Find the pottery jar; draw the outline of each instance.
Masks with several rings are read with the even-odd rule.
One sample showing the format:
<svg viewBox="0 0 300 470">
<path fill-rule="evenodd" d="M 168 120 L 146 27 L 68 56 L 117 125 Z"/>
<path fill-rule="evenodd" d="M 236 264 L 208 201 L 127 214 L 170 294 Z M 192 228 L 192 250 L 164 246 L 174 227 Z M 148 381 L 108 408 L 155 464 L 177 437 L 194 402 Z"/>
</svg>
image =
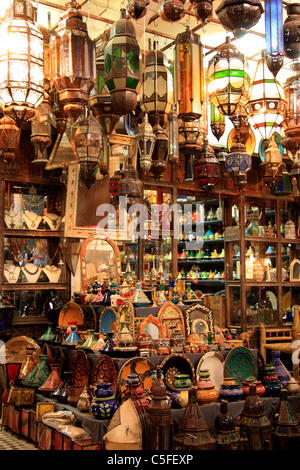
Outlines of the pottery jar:
<svg viewBox="0 0 300 470">
<path fill-rule="evenodd" d="M 102 383 L 96 384 L 93 391 L 94 395 L 92 399 L 91 407 L 91 411 L 97 419 L 107 419 L 111 418 L 113 414 L 119 405 L 115 398 L 114 390 L 111 385 L 108 381 L 107 383 Z M 96 392 L 97 396 L 94 396 Z"/>
<path fill-rule="evenodd" d="M 124 392 L 124 396 L 129 397 L 131 397 L 134 401 L 134 405 L 139 409 L 145 409 L 147 408 L 149 404 L 149 400 L 145 395 L 144 389 L 137 374 L 132 373 L 128 375 L 126 381 L 127 383 L 126 388 Z"/>
<path fill-rule="evenodd" d="M 192 384 L 191 380 L 188 374 L 176 374 L 174 378 L 174 380 L 173 385 L 175 389 L 189 388 Z"/>
<path fill-rule="evenodd" d="M 99 383 L 96 383 L 93 388 L 93 393 L 94 397 L 99 398 L 103 398 L 112 397 L 110 396 L 114 395 L 114 390 L 110 382 L 103 382 Z"/>
<path fill-rule="evenodd" d="M 249 396 L 250 392 L 250 385 L 254 384 L 255 386 L 256 384 L 256 392 L 259 397 L 261 397 L 263 396 L 265 392 L 265 388 L 264 385 L 253 376 L 248 376 L 245 381 L 242 382 L 242 389 L 244 397 L 245 397 Z"/>
<path fill-rule="evenodd" d="M 187 407 L 189 400 L 189 390 L 191 390 L 191 387 L 187 388 L 183 388 L 173 389 L 172 390 L 170 394 L 172 402 L 172 408 L 178 409 L 185 408 Z"/>
<path fill-rule="evenodd" d="M 84 386 L 80 385 L 72 385 L 68 386 L 68 394 L 67 401 L 69 405 L 76 407 L 80 396 L 83 391 Z"/>
<path fill-rule="evenodd" d="M 34 361 L 33 354 L 35 348 L 27 347 L 26 348 L 26 357 L 22 363 L 20 369 L 18 376 L 19 379 L 22 380 L 26 378 L 34 369 L 36 366 L 35 359 Z"/>
<path fill-rule="evenodd" d="M 229 401 L 227 402 L 232 402 L 237 401 L 242 398 L 243 392 L 242 390 L 237 383 L 234 378 L 224 378 L 223 384 L 220 386 L 219 393 L 219 398 L 222 399 Z"/>
<path fill-rule="evenodd" d="M 266 364 L 263 368 L 264 373 L 263 377 L 262 382 L 265 388 L 265 392 L 264 396 L 267 397 L 276 397 L 280 395 L 280 392 L 282 388 L 282 386 L 279 381 L 277 376 L 275 373 L 275 366 L 272 364 Z"/>
<path fill-rule="evenodd" d="M 277 351 L 273 350 L 275 351 L 271 351 L 272 359 L 271 363 L 275 366 L 274 373 L 276 374 L 279 381 L 282 386 L 285 387 L 285 386 L 291 378 L 291 374 L 290 373 L 282 362 L 280 358 L 281 353 L 279 352 L 281 351 Z"/>
<path fill-rule="evenodd" d="M 199 371 L 199 381 L 197 381 L 197 400 L 200 405 L 205 405 L 214 403 L 219 397 L 219 393 L 210 378 L 210 373 L 207 369 L 203 369 Z"/>
<path fill-rule="evenodd" d="M 141 333 L 139 334 L 138 334 L 135 340 L 135 346 L 139 347 L 137 348 L 140 349 L 152 349 L 152 338 L 150 334 L 145 333 Z"/>
<path fill-rule="evenodd" d="M 87 386 L 86 384 L 81 394 L 77 403 L 77 409 L 81 412 L 87 412 L 90 410 L 91 402 L 91 397 Z"/>
</svg>

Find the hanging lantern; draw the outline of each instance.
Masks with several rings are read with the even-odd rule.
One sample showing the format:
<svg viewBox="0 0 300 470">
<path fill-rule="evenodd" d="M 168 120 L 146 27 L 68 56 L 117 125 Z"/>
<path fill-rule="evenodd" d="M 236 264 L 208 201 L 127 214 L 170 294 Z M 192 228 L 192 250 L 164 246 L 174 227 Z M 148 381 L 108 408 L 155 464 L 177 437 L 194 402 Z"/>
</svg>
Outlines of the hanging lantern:
<svg viewBox="0 0 300 470">
<path fill-rule="evenodd" d="M 160 5 L 158 12 L 159 16 L 165 21 L 172 22 L 176 22 L 180 20 L 184 17 L 185 13 L 184 4 L 185 4 L 185 0 L 163 0 Z"/>
<path fill-rule="evenodd" d="M 281 180 L 282 176 L 282 154 L 275 141 L 274 134 L 273 134 L 270 140 L 268 147 L 263 154 L 265 155 L 264 162 L 260 166 L 260 176 L 268 187 L 272 188 Z"/>
<path fill-rule="evenodd" d="M 278 418 L 274 420 L 274 424 L 272 434 L 274 444 L 274 448 L 281 450 L 295 450 L 299 449 L 300 445 L 300 425 L 297 420 L 293 413 L 289 403 L 287 400 L 288 393 L 287 389 L 282 389 L 280 393 L 280 402 L 278 414 Z"/>
<path fill-rule="evenodd" d="M 225 176 L 226 172 L 226 164 L 228 153 L 224 147 L 223 146 L 217 154 L 216 157 L 218 159 L 220 170 L 220 177 L 222 178 Z"/>
<path fill-rule="evenodd" d="M 223 135 L 225 131 L 226 126 L 225 119 L 225 115 L 219 111 L 219 109 L 212 103 L 210 103 L 210 110 L 211 108 L 210 117 L 210 125 L 213 135 L 217 138 L 218 142 Z"/>
<path fill-rule="evenodd" d="M 266 59 L 267 65 L 270 71 L 276 76 L 278 72 L 281 68 L 283 64 L 284 60 L 283 45 L 283 35 L 282 33 L 283 19 L 282 0 L 265 0 L 265 25 L 266 47 Z"/>
<path fill-rule="evenodd" d="M 0 99 L 4 107 L 4 113 L 21 125 L 35 116 L 35 109 L 42 100 L 44 93 L 44 50 L 43 35 L 35 25 L 36 14 L 36 10 L 31 4 L 29 0 L 14 0 L 13 4 L 8 13 L 8 17 L 2 24 L 0 28 L 1 41 L 0 46 Z"/>
<path fill-rule="evenodd" d="M 223 0 L 216 10 L 216 14 L 222 26 L 227 30 L 232 31 L 234 35 L 238 38 L 242 37 L 248 30 L 258 23 L 264 10 L 260 1 L 250 0 L 246 1 L 234 0 Z"/>
<path fill-rule="evenodd" d="M 283 38 L 284 54 L 287 58 L 292 59 L 298 59 L 300 56 L 300 49 L 299 45 L 300 41 L 299 33 L 300 21 L 300 3 L 294 3 L 286 5 L 287 16 L 284 22 L 283 27 Z"/>
<path fill-rule="evenodd" d="M 15 158 L 15 155 L 18 149 L 20 140 L 21 132 L 20 128 L 16 125 L 15 121 L 8 117 L 4 115 L 0 120 L 0 155 L 3 160 L 8 163 Z"/>
<path fill-rule="evenodd" d="M 90 38 L 87 32 L 87 25 L 82 20 L 82 16 L 80 12 L 80 6 L 76 1 L 72 1 L 66 4 L 67 12 L 59 22 L 56 32 L 54 61 L 53 72 L 53 79 L 54 85 L 59 94 L 59 99 L 64 106 L 64 110 L 74 123 L 84 114 L 89 95 L 96 81 L 95 52 L 95 44 Z"/>
<path fill-rule="evenodd" d="M 80 168 L 81 175 L 84 176 L 84 182 L 88 189 L 96 182 L 96 173 L 100 164 L 100 160 L 104 153 L 104 146 L 103 137 L 100 126 L 97 120 L 95 119 L 90 111 L 88 116 L 80 118 L 78 122 L 78 126 L 74 135 L 74 142 Z"/>
<path fill-rule="evenodd" d="M 281 141 L 282 146 L 286 148 L 292 155 L 294 158 L 299 149 L 300 143 L 300 65 L 298 61 L 291 64 L 291 68 L 293 71 L 292 75 L 288 78 L 284 86 L 284 92 L 286 103 L 287 103 L 283 120 L 281 124 L 284 131 L 284 136 Z"/>
<path fill-rule="evenodd" d="M 173 101 L 173 79 L 166 56 L 162 51 L 158 50 L 158 45 L 157 41 L 154 41 L 153 46 L 153 50 L 148 53 L 146 57 L 142 81 L 142 87 L 140 93 L 140 106 L 143 112 L 148 114 L 148 119 L 152 126 L 155 124 L 157 114 L 160 118 L 160 123 L 163 127 L 167 122 L 167 116 L 171 108 Z"/>
<path fill-rule="evenodd" d="M 217 159 L 214 155 L 214 150 L 209 146 L 207 138 L 204 141 L 203 147 L 199 155 L 195 160 L 193 164 L 193 177 L 195 182 L 206 192 L 210 191 L 214 187 L 216 183 L 219 179 L 220 173 L 219 163 Z"/>
<path fill-rule="evenodd" d="M 105 47 L 104 54 L 106 81 L 106 86 L 108 87 L 111 97 L 112 111 L 120 116 L 134 111 L 137 105 L 137 97 L 140 90 L 141 82 L 141 69 L 142 65 L 141 56 L 141 51 L 136 36 L 136 32 L 132 21 L 126 18 L 126 10 L 121 8 L 121 18 L 112 25 L 110 32 L 110 39 Z"/>
<path fill-rule="evenodd" d="M 120 163 L 120 168 L 116 170 L 112 177 L 111 176 L 110 181 L 109 190 L 112 195 L 112 196 L 117 197 L 118 195 L 118 184 L 119 182 L 122 178 L 123 169 L 123 165 L 124 164 Z"/>
<path fill-rule="evenodd" d="M 297 154 L 294 161 L 292 165 L 292 168 L 289 175 L 291 180 L 292 190 L 295 201 L 299 203 L 300 201 L 300 162 L 299 155 Z"/>
<path fill-rule="evenodd" d="M 234 182 L 240 190 L 247 184 L 247 172 L 251 169 L 252 165 L 252 159 L 250 155 L 246 151 L 245 145 L 241 142 L 235 141 L 232 146 L 230 151 L 226 158 L 226 169 L 230 174 Z"/>
<path fill-rule="evenodd" d="M 132 158 L 128 157 L 127 163 L 125 167 L 124 171 L 122 175 L 122 179 L 119 180 L 118 185 L 118 195 L 121 196 L 127 197 L 127 206 L 129 207 L 134 204 L 141 204 L 143 200 L 143 183 L 139 178 L 138 173 L 135 169 L 132 162 Z"/>
<path fill-rule="evenodd" d="M 155 179 L 159 179 L 167 168 L 167 163 L 166 159 L 168 150 L 168 137 L 166 131 L 162 127 L 159 122 L 160 120 L 158 115 L 156 122 L 153 128 L 153 133 L 155 136 L 155 140 L 152 159 L 151 171 L 155 178 Z"/>
<path fill-rule="evenodd" d="M 174 74 L 175 78 L 176 100 L 178 104 L 178 116 L 184 121 L 191 121 L 199 118 L 203 114 L 204 91 L 203 51 L 203 47 L 199 35 L 191 31 L 187 25 L 185 32 L 178 34 L 175 41 L 175 69 Z"/>
<path fill-rule="evenodd" d="M 250 79 L 248 73 L 248 66 L 244 55 L 240 53 L 232 43 L 228 36 L 225 43 L 219 47 L 216 55 L 209 61 L 208 68 L 208 89 L 209 99 L 219 110 L 222 114 L 230 116 L 234 114 L 239 106 L 243 106 L 247 99 L 250 83 Z"/>
<path fill-rule="evenodd" d="M 273 188 L 272 193 L 276 195 L 277 196 L 285 196 L 290 195 L 292 191 L 290 177 L 289 173 L 286 166 L 285 162 L 283 160 L 282 165 L 282 177 L 278 183 L 277 184 L 275 188 Z"/>
<path fill-rule="evenodd" d="M 194 386 L 189 392 L 189 401 L 182 418 L 178 426 L 178 430 L 174 438 L 173 445 L 173 450 L 216 450 L 216 443 L 209 431 L 200 407 L 197 401 L 197 390 Z"/>
<path fill-rule="evenodd" d="M 194 5 L 192 9 L 197 19 L 202 21 L 201 22 L 204 24 L 209 16 L 211 16 L 213 12 L 213 8 L 212 6 L 213 0 L 195 0 L 189 2 Z"/>
<path fill-rule="evenodd" d="M 178 163 L 179 159 L 179 145 L 178 134 L 179 130 L 178 125 L 178 117 L 177 113 L 172 105 L 172 108 L 168 115 L 168 148 L 167 161 L 172 165 Z"/>
<path fill-rule="evenodd" d="M 129 15 L 136 20 L 137 20 L 145 16 L 147 12 L 147 6 L 149 5 L 150 1 L 151 0 L 129 0 L 126 6 L 126 10 Z"/>
<path fill-rule="evenodd" d="M 37 106 L 35 117 L 31 121 L 31 142 L 33 146 L 37 149 L 37 151 L 43 154 L 44 150 L 48 148 L 52 144 L 51 133 L 50 115 L 51 109 L 51 100 L 49 95 L 45 92 L 44 96 L 44 100 Z M 41 163 L 40 158 L 37 163 Z M 36 162 L 35 159 L 32 163 Z"/>
<path fill-rule="evenodd" d="M 262 56 L 258 62 L 255 74 L 249 90 L 249 98 L 245 106 L 245 110 L 248 116 L 248 119 L 253 128 L 258 130 L 264 140 L 269 140 L 272 134 L 280 125 L 283 119 L 286 104 L 282 87 L 278 81 L 270 71 L 266 63 L 265 51 L 262 51 Z"/>
<path fill-rule="evenodd" d="M 55 121 L 56 129 L 59 135 L 63 135 L 66 129 L 67 123 L 67 116 L 64 110 L 62 105 L 59 100 L 58 93 L 55 89 L 53 95 L 53 99 L 52 112 L 55 118 Z"/>
<path fill-rule="evenodd" d="M 178 137 L 179 143 L 179 149 L 184 153 L 185 157 L 185 181 L 193 180 L 192 167 L 193 162 L 197 154 L 200 152 L 202 143 L 202 136 L 200 128 L 200 124 L 199 119 L 192 121 L 180 121 L 179 128 L 179 133 Z"/>
<path fill-rule="evenodd" d="M 249 391 L 249 396 L 245 399 L 244 408 L 240 418 L 240 433 L 246 435 L 248 439 L 249 450 L 265 450 L 270 449 L 272 444 L 271 437 L 271 424 L 266 414 L 263 402 L 256 392 L 256 385 L 251 384 Z"/>
<path fill-rule="evenodd" d="M 145 173 L 151 168 L 152 162 L 152 156 L 154 148 L 155 142 L 155 136 L 151 125 L 148 120 L 148 116 L 145 112 L 142 123 L 139 126 L 139 131 L 137 135 L 136 134 L 137 150 L 140 155 L 139 162 L 140 160 L 140 165 L 142 169 Z"/>
</svg>

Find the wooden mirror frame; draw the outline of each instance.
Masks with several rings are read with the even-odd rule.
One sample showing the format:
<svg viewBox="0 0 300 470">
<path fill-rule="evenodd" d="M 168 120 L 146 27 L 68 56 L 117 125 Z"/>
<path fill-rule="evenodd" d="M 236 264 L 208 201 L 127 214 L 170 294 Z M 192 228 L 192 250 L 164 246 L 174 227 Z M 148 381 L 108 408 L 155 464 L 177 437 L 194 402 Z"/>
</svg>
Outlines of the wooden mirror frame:
<svg viewBox="0 0 300 470">
<path fill-rule="evenodd" d="M 155 325 L 158 329 L 160 335 L 158 339 L 163 338 L 163 329 L 162 325 L 157 318 L 151 314 L 143 320 L 140 324 L 139 327 L 140 333 L 145 333 L 144 328 L 145 330 L 145 327 L 151 324 Z"/>
<path fill-rule="evenodd" d="M 112 248 L 115 255 L 116 269 L 117 269 L 118 277 L 115 281 L 119 284 L 121 276 L 121 262 L 119 249 L 116 243 L 105 235 L 101 236 L 95 235 L 84 240 L 81 245 L 80 255 L 81 269 L 81 278 L 82 290 L 87 293 L 87 280 L 86 271 L 85 258 L 87 249 L 90 243 L 91 243 L 95 240 L 99 240 L 106 241 Z"/>
</svg>

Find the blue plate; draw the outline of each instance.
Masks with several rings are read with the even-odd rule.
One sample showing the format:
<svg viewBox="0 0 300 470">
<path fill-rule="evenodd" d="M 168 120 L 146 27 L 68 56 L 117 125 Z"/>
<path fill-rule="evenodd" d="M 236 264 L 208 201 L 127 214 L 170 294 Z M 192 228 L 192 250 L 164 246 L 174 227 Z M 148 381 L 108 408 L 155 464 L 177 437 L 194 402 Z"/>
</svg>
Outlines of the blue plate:
<svg viewBox="0 0 300 470">
<path fill-rule="evenodd" d="M 116 326 L 117 314 L 116 310 L 112 307 L 108 307 L 104 308 L 102 312 L 101 312 L 99 324 L 99 329 L 101 333 L 107 333 L 112 331 L 116 332 Z"/>
</svg>

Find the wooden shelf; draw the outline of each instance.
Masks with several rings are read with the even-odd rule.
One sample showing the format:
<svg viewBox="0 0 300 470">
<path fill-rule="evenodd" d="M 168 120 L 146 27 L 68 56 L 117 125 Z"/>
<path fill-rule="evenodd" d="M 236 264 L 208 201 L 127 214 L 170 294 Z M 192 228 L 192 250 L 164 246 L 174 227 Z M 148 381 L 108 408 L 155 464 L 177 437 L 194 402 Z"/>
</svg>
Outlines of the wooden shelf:
<svg viewBox="0 0 300 470">
<path fill-rule="evenodd" d="M 202 263 L 223 263 L 224 265 L 224 257 L 222 258 L 196 258 L 184 260 L 178 259 L 178 263 L 184 263 L 193 264 L 197 263 L 201 264 Z"/>
<path fill-rule="evenodd" d="M 4 236 L 17 237 L 40 237 L 47 238 L 52 237 L 59 238 L 63 235 L 63 231 L 57 231 L 45 230 L 41 229 L 39 230 L 35 230 L 9 229 L 5 228 L 4 230 L 3 228 L 3 234 Z"/>
<path fill-rule="evenodd" d="M 65 283 L 51 283 L 46 282 L 42 283 L 38 283 L 32 284 L 28 283 L 10 284 L 8 283 L 2 284 L 2 290 L 9 291 L 13 291 L 32 290 L 32 291 L 39 290 L 48 290 L 55 289 L 62 290 L 67 289 L 67 287 Z"/>
<path fill-rule="evenodd" d="M 48 318 L 42 315 L 29 315 L 27 316 L 15 316 L 13 322 L 13 326 L 28 325 L 46 324 L 50 323 Z"/>
</svg>

